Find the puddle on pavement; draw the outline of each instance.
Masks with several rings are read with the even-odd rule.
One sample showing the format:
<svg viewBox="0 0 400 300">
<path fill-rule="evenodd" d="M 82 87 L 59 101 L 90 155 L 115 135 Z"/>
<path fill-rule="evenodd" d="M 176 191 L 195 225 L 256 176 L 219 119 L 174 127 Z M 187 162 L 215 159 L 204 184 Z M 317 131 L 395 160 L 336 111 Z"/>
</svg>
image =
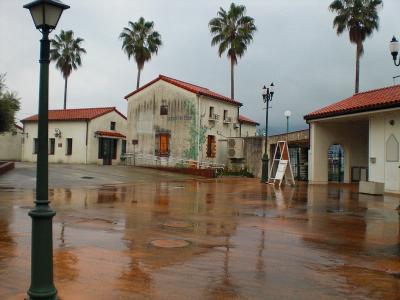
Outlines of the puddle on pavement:
<svg viewBox="0 0 400 300">
<path fill-rule="evenodd" d="M 302 185 L 275 190 L 270 186 L 260 184 L 257 179 L 229 178 L 213 180 L 198 180 L 142 181 L 130 184 L 107 185 L 96 188 L 51 189 L 52 206 L 57 212 L 53 225 L 55 282 L 61 299 L 237 299 L 351 299 L 352 295 L 360 295 L 366 299 L 397 299 L 400 285 L 399 236 L 398 198 L 390 197 L 384 199 L 354 194 L 352 188 L 310 186 Z M 32 207 L 34 193 L 19 193 L 0 188 L 0 197 L 7 200 L 0 202 L 0 299 L 6 299 L 24 292 L 28 288 L 30 231 L 31 220 L 25 212 Z"/>
</svg>

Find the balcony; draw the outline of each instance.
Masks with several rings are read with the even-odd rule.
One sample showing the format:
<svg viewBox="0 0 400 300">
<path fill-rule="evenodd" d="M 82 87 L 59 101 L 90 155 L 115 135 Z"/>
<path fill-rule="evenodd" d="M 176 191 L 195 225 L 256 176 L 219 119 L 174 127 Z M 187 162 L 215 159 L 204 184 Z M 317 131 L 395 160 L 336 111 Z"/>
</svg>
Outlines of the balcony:
<svg viewBox="0 0 400 300">
<path fill-rule="evenodd" d="M 232 118 L 230 117 L 225 117 L 223 121 L 224 124 L 228 124 L 232 123 Z"/>
</svg>

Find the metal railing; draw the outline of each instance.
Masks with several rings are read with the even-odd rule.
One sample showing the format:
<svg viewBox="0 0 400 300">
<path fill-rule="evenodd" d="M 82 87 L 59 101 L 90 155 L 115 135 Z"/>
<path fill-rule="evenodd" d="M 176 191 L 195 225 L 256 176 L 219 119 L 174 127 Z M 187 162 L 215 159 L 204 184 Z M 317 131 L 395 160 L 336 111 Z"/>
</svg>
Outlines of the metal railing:
<svg viewBox="0 0 400 300">
<path fill-rule="evenodd" d="M 136 166 L 150 166 L 179 167 L 184 168 L 215 169 L 219 169 L 221 170 L 225 168 L 225 164 L 219 164 L 209 161 L 198 161 L 179 158 L 174 157 L 170 156 L 159 156 L 148 154 L 141 153 L 135 152 L 137 153 L 126 153 L 121 155 L 121 159 L 125 162 L 125 165 Z"/>
</svg>

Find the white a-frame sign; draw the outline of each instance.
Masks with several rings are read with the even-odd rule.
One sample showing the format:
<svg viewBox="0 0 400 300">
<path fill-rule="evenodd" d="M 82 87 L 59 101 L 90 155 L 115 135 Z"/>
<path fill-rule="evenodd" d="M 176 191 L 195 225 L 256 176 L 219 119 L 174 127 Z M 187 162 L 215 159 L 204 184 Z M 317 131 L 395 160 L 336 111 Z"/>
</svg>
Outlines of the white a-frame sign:
<svg viewBox="0 0 400 300">
<path fill-rule="evenodd" d="M 286 141 L 278 141 L 276 145 L 275 151 L 274 155 L 269 174 L 269 178 L 268 183 L 274 184 L 278 181 L 280 187 L 284 178 L 286 183 L 291 182 L 292 185 L 296 185 L 295 184 L 292 168 L 291 166 L 288 145 Z"/>
</svg>

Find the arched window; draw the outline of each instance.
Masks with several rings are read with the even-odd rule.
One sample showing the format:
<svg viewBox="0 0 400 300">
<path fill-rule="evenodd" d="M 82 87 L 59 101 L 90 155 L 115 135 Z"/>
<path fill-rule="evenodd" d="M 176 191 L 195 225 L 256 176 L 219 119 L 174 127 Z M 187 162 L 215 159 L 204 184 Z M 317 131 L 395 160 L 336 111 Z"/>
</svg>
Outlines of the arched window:
<svg viewBox="0 0 400 300">
<path fill-rule="evenodd" d="M 344 149 L 342 145 L 338 144 L 334 144 L 329 147 L 328 152 L 328 181 L 339 182 L 343 182 L 344 180 Z"/>
<path fill-rule="evenodd" d="M 398 162 L 399 160 L 399 143 L 394 135 L 392 133 L 388 139 L 386 143 L 386 161 L 389 162 Z"/>
</svg>

